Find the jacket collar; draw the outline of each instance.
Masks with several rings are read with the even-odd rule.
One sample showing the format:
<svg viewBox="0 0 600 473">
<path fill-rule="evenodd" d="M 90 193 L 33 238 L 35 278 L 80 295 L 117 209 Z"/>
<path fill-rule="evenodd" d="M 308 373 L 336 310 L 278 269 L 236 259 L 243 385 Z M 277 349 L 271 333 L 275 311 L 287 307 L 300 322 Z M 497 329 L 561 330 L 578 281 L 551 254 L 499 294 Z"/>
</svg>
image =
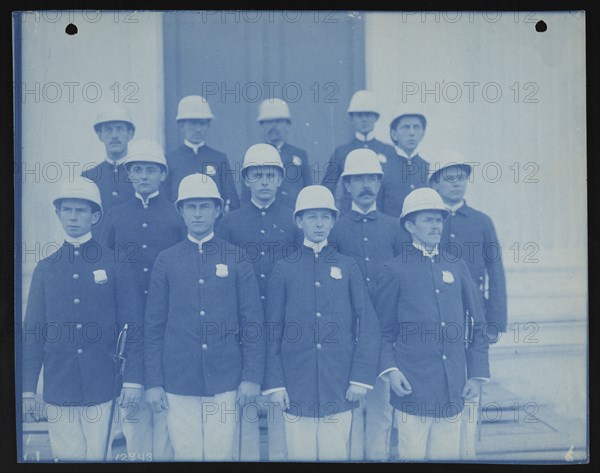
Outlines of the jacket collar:
<svg viewBox="0 0 600 473">
<path fill-rule="evenodd" d="M 191 142 L 187 140 L 184 140 L 184 145 L 189 148 L 195 153 L 193 154 L 197 154 L 199 149 L 205 145 L 205 143 L 203 140 L 201 143 L 197 144 Z"/>
<path fill-rule="evenodd" d="M 78 247 L 85 243 L 86 243 L 92 239 L 92 235 L 91 231 L 87 233 L 86 234 L 76 238 L 73 238 L 67 235 L 65 237 L 65 242 L 76 247 Z"/>
<path fill-rule="evenodd" d="M 373 130 L 366 135 L 358 132 L 355 132 L 355 137 L 358 141 L 365 142 L 369 142 L 375 139 L 375 133 Z"/>
<path fill-rule="evenodd" d="M 141 201 L 143 203 L 141 204 L 147 205 L 150 201 L 152 199 L 158 196 L 159 195 L 159 191 L 158 190 L 148 195 L 146 200 L 137 192 L 135 192 L 135 197 Z"/>
</svg>

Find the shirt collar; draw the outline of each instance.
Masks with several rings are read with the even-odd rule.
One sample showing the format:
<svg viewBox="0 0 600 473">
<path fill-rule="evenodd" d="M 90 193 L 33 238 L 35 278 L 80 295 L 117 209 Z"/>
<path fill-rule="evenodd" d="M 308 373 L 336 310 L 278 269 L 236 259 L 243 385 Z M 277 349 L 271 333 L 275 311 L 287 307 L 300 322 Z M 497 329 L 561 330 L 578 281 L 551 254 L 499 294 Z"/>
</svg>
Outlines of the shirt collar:
<svg viewBox="0 0 600 473">
<path fill-rule="evenodd" d="M 111 160 L 110 158 L 106 157 L 105 159 L 108 164 L 111 165 L 118 167 L 120 165 L 125 161 L 126 157 L 127 156 L 123 156 L 123 157 L 117 160 Z"/>
<path fill-rule="evenodd" d="M 415 157 L 418 153 L 418 148 L 414 149 L 410 156 L 402 149 L 396 145 L 394 143 L 394 147 L 396 151 L 397 155 L 398 155 L 405 158 L 409 160 Z"/>
<path fill-rule="evenodd" d="M 464 206 L 465 202 L 463 198 L 458 204 L 450 205 L 452 204 L 445 204 L 448 209 L 452 212 L 456 212 L 459 209 Z"/>
<path fill-rule="evenodd" d="M 135 197 L 139 199 L 145 205 L 149 203 L 150 199 L 151 199 L 158 196 L 159 195 L 159 191 L 158 190 L 148 195 L 147 199 L 145 201 L 144 198 L 137 192 L 135 192 Z"/>
<path fill-rule="evenodd" d="M 422 252 L 423 256 L 425 256 L 431 258 L 439 254 L 438 244 L 432 249 L 434 250 L 429 251 L 422 245 L 420 243 L 413 241 L 413 246 Z"/>
<path fill-rule="evenodd" d="M 65 241 L 70 244 L 71 244 L 76 247 L 78 247 L 83 244 L 91 240 L 92 239 L 92 235 L 91 231 L 79 237 L 75 238 L 71 237 L 67 235 L 65 237 Z"/>
<path fill-rule="evenodd" d="M 357 132 L 355 134 L 356 139 L 362 142 L 368 142 L 374 139 L 375 137 L 375 133 L 376 132 L 372 131 L 367 134 L 367 135 Z"/>
<path fill-rule="evenodd" d="M 308 247 L 308 248 L 312 249 L 316 256 L 320 253 L 320 252 L 328 243 L 327 239 L 319 243 L 316 243 L 311 241 L 306 238 L 304 238 L 304 243 L 303 241 L 304 246 Z"/>
<path fill-rule="evenodd" d="M 276 145 L 268 141 L 267 142 L 267 143 L 275 147 L 280 153 L 282 148 L 285 144 L 285 141 L 281 141 L 278 145 Z"/>
<path fill-rule="evenodd" d="M 357 212 L 362 215 L 365 215 L 373 211 L 376 211 L 376 201 L 374 201 L 370 208 L 365 212 L 363 212 L 361 208 L 353 201 L 351 205 L 351 210 L 353 210 Z"/>
<path fill-rule="evenodd" d="M 251 199 L 252 204 L 260 210 L 264 209 L 264 208 L 268 209 L 275 201 L 275 199 L 274 199 L 267 205 L 262 205 L 258 203 L 252 198 Z"/>
<path fill-rule="evenodd" d="M 192 242 L 197 244 L 200 250 L 202 250 L 202 248 L 203 244 L 207 242 L 213 238 L 214 236 L 214 232 L 212 232 L 200 240 L 194 237 L 188 233 L 188 239 Z"/>
<path fill-rule="evenodd" d="M 193 150 L 195 154 L 197 154 L 199 149 L 200 148 L 205 145 L 205 142 L 203 140 L 201 143 L 197 144 L 193 143 L 186 139 L 185 138 L 184 143 L 185 145 Z"/>
</svg>

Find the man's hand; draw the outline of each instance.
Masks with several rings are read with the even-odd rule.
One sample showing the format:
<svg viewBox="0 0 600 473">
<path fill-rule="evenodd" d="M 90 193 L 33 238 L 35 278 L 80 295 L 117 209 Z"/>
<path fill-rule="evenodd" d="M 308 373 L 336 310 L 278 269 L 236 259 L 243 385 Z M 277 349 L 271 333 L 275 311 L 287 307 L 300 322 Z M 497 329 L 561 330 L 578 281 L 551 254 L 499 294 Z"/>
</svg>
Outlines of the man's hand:
<svg viewBox="0 0 600 473">
<path fill-rule="evenodd" d="M 350 384 L 347 390 L 345 398 L 349 401 L 363 401 L 367 394 L 368 389 L 366 387 L 360 386 L 354 384 Z"/>
<path fill-rule="evenodd" d="M 461 396 L 466 400 L 471 400 L 479 396 L 481 387 L 484 381 L 477 379 L 468 379 L 463 388 Z"/>
<path fill-rule="evenodd" d="M 118 403 L 122 408 L 126 408 L 130 403 L 136 404 L 140 401 L 142 393 L 142 389 L 137 387 L 123 387 L 119 398 Z"/>
<path fill-rule="evenodd" d="M 285 411 L 289 408 L 289 398 L 287 390 L 284 389 L 274 392 L 269 395 L 269 399 L 270 403 L 274 403 L 278 404 L 281 409 Z"/>
<path fill-rule="evenodd" d="M 486 328 L 486 339 L 489 343 L 491 345 L 497 343 L 501 337 L 501 333 L 497 326 L 492 325 L 494 324 L 489 324 Z"/>
<path fill-rule="evenodd" d="M 256 398 L 260 393 L 260 385 L 256 383 L 248 381 L 242 381 L 239 386 L 237 393 L 236 400 L 241 406 L 246 404 L 255 402 Z"/>
<path fill-rule="evenodd" d="M 28 423 L 29 422 L 38 422 L 40 419 L 40 413 L 38 409 L 38 404 L 35 397 L 24 397 L 22 406 L 23 412 L 23 421 Z"/>
<path fill-rule="evenodd" d="M 148 404 L 152 407 L 153 412 L 158 413 L 169 408 L 168 403 L 167 396 L 162 386 L 157 386 L 147 389 L 145 392 L 145 399 Z"/>
<path fill-rule="evenodd" d="M 409 382 L 405 376 L 401 371 L 397 370 L 393 370 L 388 373 L 388 378 L 392 389 L 398 396 L 402 397 L 408 395 L 412 393 L 412 388 Z"/>
</svg>

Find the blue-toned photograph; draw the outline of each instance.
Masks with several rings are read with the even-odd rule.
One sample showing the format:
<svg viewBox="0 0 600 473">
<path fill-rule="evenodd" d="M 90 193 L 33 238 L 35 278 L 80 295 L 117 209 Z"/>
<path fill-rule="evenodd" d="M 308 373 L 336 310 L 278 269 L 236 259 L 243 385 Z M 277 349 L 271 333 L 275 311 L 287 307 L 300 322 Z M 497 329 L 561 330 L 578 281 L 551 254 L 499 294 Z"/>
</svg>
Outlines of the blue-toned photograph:
<svg viewBox="0 0 600 473">
<path fill-rule="evenodd" d="M 404 462 L 566 464 L 589 463 L 588 316 L 585 11 L 470 11 L 110 11 L 64 10 L 13 12 L 15 144 L 15 362 L 17 463 L 132 462 Z"/>
</svg>

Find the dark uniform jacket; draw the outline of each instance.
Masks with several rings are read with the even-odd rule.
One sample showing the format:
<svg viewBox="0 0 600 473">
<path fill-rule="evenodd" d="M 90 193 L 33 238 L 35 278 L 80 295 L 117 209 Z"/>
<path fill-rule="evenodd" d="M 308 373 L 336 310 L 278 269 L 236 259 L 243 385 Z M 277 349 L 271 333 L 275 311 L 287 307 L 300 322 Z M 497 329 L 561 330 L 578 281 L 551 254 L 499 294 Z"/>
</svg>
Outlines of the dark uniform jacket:
<svg viewBox="0 0 600 473">
<path fill-rule="evenodd" d="M 43 397 L 45 402 L 58 405 L 77 405 L 98 404 L 111 400 L 115 387 L 115 364 L 113 359 L 118 335 L 126 322 L 129 326 L 126 348 L 127 359 L 124 371 L 123 382 L 143 383 L 142 301 L 137 290 L 129 265 L 116 261 L 112 251 L 92 239 L 76 248 L 67 242 L 55 253 L 39 262 L 33 273 L 23 329 L 23 392 L 35 392 L 41 367 L 44 366 L 44 380 Z"/>
<path fill-rule="evenodd" d="M 280 148 L 278 148 L 284 169 L 284 178 L 282 183 L 277 192 L 277 201 L 287 207 L 294 209 L 296 200 L 298 194 L 303 187 L 313 184 L 313 170 L 309 167 L 308 158 L 306 151 L 285 142 Z M 242 185 L 242 202 L 247 202 L 251 199 L 251 194 L 247 186 Z"/>
<path fill-rule="evenodd" d="M 168 175 L 162 186 L 166 194 L 173 203 L 177 198 L 179 185 L 182 179 L 190 174 L 199 173 L 211 176 L 215 181 L 227 209 L 233 210 L 239 207 L 239 199 L 235 186 L 236 176 L 230 165 L 226 155 L 205 145 L 199 147 L 197 155 L 189 146 L 183 145 L 166 155 L 169 171 Z"/>
<path fill-rule="evenodd" d="M 269 282 L 267 318 L 268 341 L 267 364 L 264 390 L 281 387 L 287 388 L 291 406 L 290 414 L 308 417 L 324 417 L 357 407 L 357 403 L 348 402 L 345 397 L 350 381 L 371 385 L 375 382 L 380 336 L 379 324 L 358 267 L 353 258 L 339 254 L 332 245 L 325 246 L 316 258 L 312 249 L 302 245 L 297 255 L 284 258 L 276 264 Z"/>
<path fill-rule="evenodd" d="M 217 235 L 223 239 L 241 248 L 245 253 L 248 261 L 253 263 L 260 290 L 261 300 L 266 303 L 268 279 L 276 262 L 286 254 L 294 254 L 296 250 L 295 245 L 299 244 L 300 239 L 299 232 L 292 219 L 292 210 L 283 205 L 276 200 L 268 208 L 260 210 L 253 202 L 245 203 L 238 209 L 224 216 L 216 231 Z"/>
<path fill-rule="evenodd" d="M 365 215 L 351 209 L 347 214 L 343 215 L 335 224 L 328 240 L 332 245 L 336 245 L 340 253 L 354 257 L 364 278 L 369 293 L 373 299 L 376 286 L 376 280 L 382 269 L 384 263 L 399 255 L 405 245 L 412 245 L 405 236 L 406 231 L 402 233 L 398 220 L 383 214 L 376 210 L 370 212 Z"/>
<path fill-rule="evenodd" d="M 469 207 L 466 203 L 445 219 L 440 248 L 449 255 L 457 256 L 463 259 L 466 263 L 473 279 L 480 292 L 485 308 L 485 316 L 488 324 L 494 324 L 496 330 L 507 331 L 507 301 L 505 275 L 502 262 L 501 249 L 492 220 L 485 214 Z"/>
<path fill-rule="evenodd" d="M 413 156 L 410 160 L 398 154 L 393 148 L 391 155 L 386 155 L 387 160 L 381 164 L 384 174 L 378 202 L 382 212 L 393 217 L 397 218 L 401 215 L 403 203 L 407 195 L 415 189 L 424 187 L 428 187 L 428 177 L 429 163 L 418 155 Z"/>
<path fill-rule="evenodd" d="M 405 374 L 412 388 L 412 393 L 401 398 L 391 391 L 391 405 L 409 414 L 440 417 L 451 417 L 457 415 L 465 405 L 461 394 L 467 378 L 475 377 L 489 378 L 488 343 L 482 331 L 484 320 L 481 306 L 466 264 L 461 260 L 450 262 L 438 255 L 432 258 L 425 257 L 420 250 L 413 248 L 385 264 L 378 282 L 376 305 L 382 328 L 382 347 L 380 357 L 380 373 L 395 366 Z M 472 341 L 465 350 L 465 315 L 467 311 L 474 320 Z"/>
<path fill-rule="evenodd" d="M 109 163 L 106 160 L 94 167 L 83 171 L 81 175 L 95 182 L 99 189 L 103 208 L 105 212 L 112 207 L 124 203 L 134 196 L 134 190 L 125 168 L 122 164 L 117 165 Z"/>
<path fill-rule="evenodd" d="M 106 213 L 110 208 L 126 202 L 134 196 L 134 189 L 123 164 L 116 165 L 105 161 L 93 167 L 82 172 L 82 176 L 87 178 L 95 182 L 100 191 L 101 200 L 104 213 Z M 92 230 L 94 237 L 99 241 L 99 237 L 103 230 L 104 222 L 103 218 Z"/>
<path fill-rule="evenodd" d="M 123 256 L 125 262 L 131 265 L 139 291 L 144 300 L 148 290 L 152 267 L 159 253 L 183 240 L 187 235 L 187 230 L 181 216 L 177 211 L 172 203 L 161 194 L 149 199 L 146 205 L 138 197 L 134 197 L 129 201 L 111 209 L 107 212 L 102 234 L 100 238 L 103 243 Z"/>
<path fill-rule="evenodd" d="M 144 357 L 146 387 L 163 386 L 166 392 L 180 395 L 209 396 L 237 389 L 242 380 L 262 384 L 265 360 L 264 315 L 253 267 L 245 258 L 240 249 L 215 236 L 203 245 L 201 254 L 198 244 L 187 239 L 160 253 L 153 268 L 146 308 Z"/>
<path fill-rule="evenodd" d="M 361 141 L 355 137 L 352 141 L 336 148 L 327 165 L 324 176 L 321 184 L 325 186 L 335 195 L 338 182 L 343 171 L 346 157 L 351 151 L 362 148 L 368 148 L 380 155 L 380 161 L 390 160 L 391 155 L 395 153 L 393 147 L 378 140 L 374 139 L 367 141 Z M 343 187 L 343 196 L 337 207 L 342 214 L 350 210 L 351 206 L 351 196 Z"/>
</svg>

